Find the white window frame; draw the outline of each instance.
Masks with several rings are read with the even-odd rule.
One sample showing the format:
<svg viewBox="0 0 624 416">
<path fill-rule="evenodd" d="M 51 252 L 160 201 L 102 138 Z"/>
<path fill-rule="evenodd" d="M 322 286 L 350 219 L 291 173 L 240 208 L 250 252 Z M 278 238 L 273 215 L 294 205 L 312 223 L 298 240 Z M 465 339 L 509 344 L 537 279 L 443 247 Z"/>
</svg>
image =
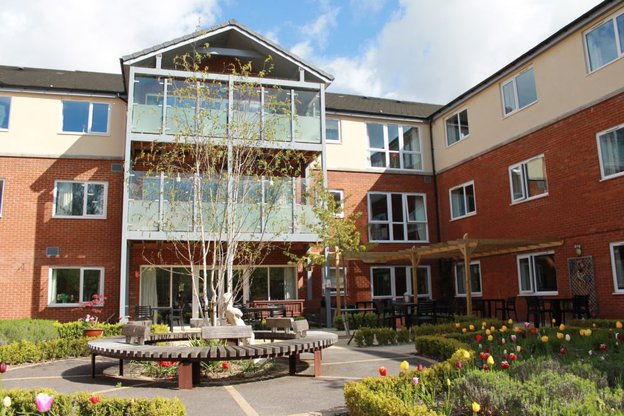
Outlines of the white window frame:
<svg viewBox="0 0 624 416">
<path fill-rule="evenodd" d="M 422 139 L 420 127 L 411 125 L 394 123 L 388 123 L 391 125 L 396 125 L 399 130 L 399 151 L 391 151 L 389 148 L 388 124 L 369 121 L 365 124 L 382 124 L 384 148 L 374 148 L 370 147 L 370 138 L 367 130 L 367 146 L 366 151 L 370 169 L 384 171 L 382 170 L 416 172 L 423 172 L 424 170 L 423 164 L 422 143 Z M 404 135 L 403 131 L 404 127 L 417 129 L 418 133 L 418 146 L 421 151 L 409 150 L 404 150 Z M 403 155 L 418 155 L 420 158 L 420 169 L 412 168 L 405 168 L 404 165 Z M 385 167 L 377 167 L 371 165 L 371 153 L 384 153 L 385 157 Z M 390 167 L 390 153 L 394 153 L 399 154 L 400 168 L 396 168 Z"/>
<path fill-rule="evenodd" d="M 474 183 L 474 180 L 459 185 L 449 189 L 449 206 L 451 217 L 451 221 L 472 216 L 477 215 L 476 200 L 476 191 Z M 463 192 L 464 205 L 466 208 L 466 213 L 463 215 L 454 216 L 453 209 L 453 204 L 452 191 L 462 188 Z M 468 212 L 468 206 L 466 194 L 466 187 L 472 186 L 473 191 L 474 207 L 474 211 Z"/>
<path fill-rule="evenodd" d="M 340 200 L 339 205 L 336 207 L 341 209 L 337 213 L 336 211 L 335 216 L 339 218 L 344 218 L 344 203 L 345 201 L 344 196 L 344 192 L 343 190 L 335 189 L 329 189 L 328 192 L 333 195 L 338 195 L 340 196 Z"/>
<path fill-rule="evenodd" d="M 510 78 L 500 84 L 500 89 L 501 99 L 503 118 L 508 117 L 520 111 L 533 105 L 539 101 L 537 94 L 537 85 L 535 81 L 535 71 L 533 66 L 530 66 L 520 71 Z M 536 100 L 528 104 L 523 107 L 520 107 L 518 95 L 517 78 L 529 70 L 533 70 L 534 78 L 533 76 L 535 91 L 536 89 Z M 511 83 L 513 86 L 514 99 L 515 109 L 507 113 L 505 111 L 505 106 L 504 87 Z"/>
<path fill-rule="evenodd" d="M 8 98 L 9 102 L 9 111 L 7 121 L 7 127 L 5 128 L 0 127 L 0 132 L 8 132 L 10 128 L 11 116 L 12 110 L 11 112 L 12 106 L 12 96 L 0 95 L 0 98 Z"/>
<path fill-rule="evenodd" d="M 422 193 L 379 192 L 372 191 L 367 193 L 368 226 L 368 236 L 369 242 L 384 243 L 393 243 L 402 242 L 406 243 L 419 242 L 428 242 L 428 226 L 427 203 L 426 194 Z M 408 237 L 408 231 L 407 227 L 409 223 L 416 224 L 425 224 L 425 239 L 421 240 L 395 240 L 394 237 L 393 224 L 403 224 L 404 236 Z M 372 219 L 372 213 L 370 197 L 371 194 L 385 195 L 386 199 L 386 204 L 389 209 L 388 216 L 388 220 L 382 221 Z M 425 221 L 409 221 L 408 217 L 407 200 L 408 196 L 422 197 L 425 217 Z M 393 194 L 397 194 L 402 196 L 402 205 L 404 220 L 402 223 L 393 221 L 392 216 L 392 202 L 391 195 Z M 372 239 L 371 230 L 370 226 L 374 224 L 388 224 L 389 230 L 389 240 L 376 240 Z"/>
<path fill-rule="evenodd" d="M 604 163 L 602 155 L 601 144 L 601 136 L 624 129 L 624 123 L 614 127 L 597 133 L 596 136 L 597 148 L 600 166 L 601 179 L 606 180 L 624 176 L 624 171 L 614 174 L 609 175 L 605 175 L 604 167 Z M 624 164 L 624 161 L 621 162 Z"/>
<path fill-rule="evenodd" d="M 468 118 L 468 114 L 467 107 L 466 107 L 459 110 L 450 116 L 444 119 L 444 128 L 446 140 L 446 148 L 450 147 L 464 140 L 465 139 L 469 138 L 470 134 L 470 123 Z M 457 124 L 459 127 L 460 136 L 458 140 L 452 143 L 449 143 L 448 131 L 446 127 L 446 122 L 453 118 L 457 118 Z M 466 113 L 466 117 L 468 120 L 468 125 L 466 126 L 468 129 L 468 134 L 462 135 L 461 131 L 460 114 L 465 111 Z"/>
<path fill-rule="evenodd" d="M 589 74 L 593 73 L 623 58 L 624 56 L 624 46 L 620 42 L 617 24 L 617 18 L 624 14 L 624 12 L 620 11 L 602 20 L 594 25 L 590 28 L 583 32 L 583 38 L 584 48 L 586 63 L 586 67 Z M 615 59 L 600 66 L 592 70 L 591 65 L 588 46 L 587 35 L 599 27 L 609 22 L 614 26 L 614 31 L 616 46 L 616 51 L 618 55 Z"/>
<path fill-rule="evenodd" d="M 341 120 L 336 118 L 328 117 L 326 120 L 326 131 L 327 129 L 327 121 L 332 120 L 332 121 L 336 121 L 338 124 L 338 139 L 336 140 L 332 140 L 327 138 L 327 134 L 325 138 L 326 142 L 326 143 L 335 144 L 340 144 L 341 142 L 342 134 L 341 129 Z"/>
<path fill-rule="evenodd" d="M 98 270 L 100 273 L 100 281 L 98 293 L 100 296 L 104 296 L 104 287 L 105 271 L 104 267 L 89 267 L 67 266 L 55 266 L 49 268 L 48 287 L 48 307 L 75 307 L 79 306 L 84 302 L 80 300 L 83 298 L 84 284 L 84 272 L 88 270 Z M 65 270 L 67 269 L 80 270 L 79 295 L 79 302 L 69 303 L 56 303 L 56 299 L 53 299 L 52 292 L 53 294 L 53 278 L 54 270 Z M 102 308 L 103 304 L 95 306 Z"/>
<path fill-rule="evenodd" d="M 5 196 L 5 179 L 1 177 L 0 178 L 0 218 L 2 218 L 3 214 L 3 208 Z"/>
<path fill-rule="evenodd" d="M 54 184 L 53 199 L 53 218 L 74 219 L 107 219 L 107 214 L 108 186 L 108 182 L 90 181 L 60 180 L 56 180 Z M 56 211 L 58 192 L 58 183 L 78 183 L 83 185 L 83 189 L 90 185 L 104 185 L 103 212 L 101 215 L 90 215 L 86 214 L 87 196 L 87 189 L 84 190 L 83 195 L 84 195 L 83 202 L 83 210 L 82 215 L 58 215 Z"/>
<path fill-rule="evenodd" d="M 61 112 L 59 134 L 72 135 L 82 135 L 105 136 L 110 136 L 111 104 L 106 102 L 90 101 L 81 100 L 73 99 L 62 100 L 61 107 Z M 89 110 L 87 124 L 87 131 L 85 132 L 66 131 L 63 129 L 64 119 L 63 113 L 64 109 L 65 102 L 79 102 L 83 103 L 85 102 L 89 104 Z M 101 104 L 107 106 L 107 124 L 105 132 L 91 132 L 92 127 L 93 109 L 94 104 Z"/>
<path fill-rule="evenodd" d="M 330 291 L 330 295 L 335 296 L 337 292 L 336 289 L 335 278 L 335 274 L 336 266 L 329 266 L 329 273 L 331 274 L 333 270 L 334 282 L 333 286 L 331 283 L 331 276 L 327 276 L 325 278 L 325 283 L 323 286 L 323 290 L 329 287 Z M 348 270 L 346 266 L 341 266 L 341 279 L 342 283 L 340 292 L 341 296 L 347 295 L 348 291 L 348 283 L 347 285 Z M 323 268 L 323 272 L 325 273 L 326 268 Z"/>
<path fill-rule="evenodd" d="M 533 196 L 527 197 L 528 190 L 527 167 L 528 163 L 534 160 L 541 158 L 543 161 L 544 171 L 546 171 L 546 162 L 544 154 L 540 154 L 510 166 L 509 165 L 508 171 L 510 195 L 512 205 L 545 197 L 549 195 L 548 179 L 547 174 L 545 174 L 546 192 Z M 516 167 L 520 167 L 522 174 L 522 188 L 523 196 L 520 198 L 514 199 L 513 184 L 513 179 L 512 172 Z"/>
<path fill-rule="evenodd" d="M 610 243 L 610 253 L 612 269 L 613 280 L 614 286 L 614 294 L 624 294 L 624 288 L 620 289 L 618 286 L 618 278 L 616 265 L 615 250 L 616 247 L 624 247 L 624 241 Z M 624 284 L 624 275 L 620 276 L 623 286 Z"/>
<path fill-rule="evenodd" d="M 405 265 L 387 265 L 383 266 L 374 266 L 370 268 L 370 281 L 371 299 L 399 299 L 403 297 L 404 293 L 398 294 L 396 292 L 396 268 L 406 268 L 406 289 L 408 294 L 413 295 L 412 282 L 412 267 Z M 376 269 L 390 269 L 391 295 L 376 296 L 374 289 L 374 281 L 373 274 Z M 431 299 L 431 267 L 428 265 L 419 265 L 417 269 L 426 269 L 427 278 L 427 283 L 428 293 L 418 293 L 418 299 Z"/>
<path fill-rule="evenodd" d="M 471 261 L 470 266 L 478 265 L 479 271 L 479 283 L 480 291 L 474 291 L 471 283 L 471 297 L 482 297 L 483 286 L 482 275 L 482 270 L 480 260 L 475 261 Z M 458 291 L 458 279 L 466 280 L 464 274 L 460 277 L 458 274 L 458 265 L 464 266 L 463 262 L 460 263 L 458 262 L 454 264 L 453 268 L 455 279 L 454 285 L 455 287 L 455 296 L 459 298 L 464 298 L 468 295 L 466 293 L 460 294 Z"/>
<path fill-rule="evenodd" d="M 553 255 L 556 253 L 553 251 L 546 251 L 544 252 L 540 252 L 517 255 L 516 258 L 517 266 L 518 288 L 520 295 L 526 295 L 533 296 L 531 295 L 548 296 L 554 296 L 558 295 L 558 281 L 557 284 L 557 291 L 538 291 L 536 287 L 536 278 L 534 270 L 535 268 L 535 257 L 546 255 Z M 520 260 L 529 259 L 530 273 L 530 280 L 531 290 L 522 290 Z"/>
</svg>

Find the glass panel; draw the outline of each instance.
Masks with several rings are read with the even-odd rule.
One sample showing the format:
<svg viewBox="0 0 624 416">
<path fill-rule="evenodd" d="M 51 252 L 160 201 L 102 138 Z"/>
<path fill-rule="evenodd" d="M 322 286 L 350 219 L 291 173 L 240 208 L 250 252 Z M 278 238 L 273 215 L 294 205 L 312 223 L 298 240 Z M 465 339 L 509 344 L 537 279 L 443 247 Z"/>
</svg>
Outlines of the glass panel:
<svg viewBox="0 0 624 416">
<path fill-rule="evenodd" d="M 391 287 L 391 277 L 390 268 L 376 268 L 372 269 L 373 281 L 373 296 L 392 296 Z"/>
<path fill-rule="evenodd" d="M 233 119 L 230 125 L 233 137 L 238 138 L 243 138 L 253 141 L 259 139 L 261 115 L 261 92 L 259 88 L 255 88 L 244 84 L 236 84 L 233 93 Z"/>
<path fill-rule="evenodd" d="M 367 131 L 369 142 L 369 147 L 376 149 L 383 149 L 385 148 L 384 144 L 383 125 L 376 123 L 367 123 Z"/>
<path fill-rule="evenodd" d="M 384 152 L 371 152 L 370 154 L 371 167 L 386 167 L 386 153 Z"/>
<path fill-rule="evenodd" d="M 88 131 L 89 105 L 91 105 L 87 102 L 63 101 L 63 132 L 72 132 L 87 133 Z"/>
<path fill-rule="evenodd" d="M 586 35 L 586 39 L 590 64 L 590 68 L 592 71 L 612 61 L 617 58 L 618 52 L 616 48 L 616 44 L 613 20 L 609 20 L 593 30 Z"/>
<path fill-rule="evenodd" d="M 135 76 L 133 97 L 132 114 L 132 132 L 155 133 L 160 133 L 162 126 L 162 120 L 164 89 L 164 83 L 157 78 Z"/>
<path fill-rule="evenodd" d="M 395 275 L 395 297 L 402 297 L 407 292 L 407 279 L 410 278 L 409 275 L 406 271 L 407 267 L 394 267 Z"/>
<path fill-rule="evenodd" d="M 426 224 L 422 223 L 415 224 L 413 223 L 408 223 L 407 227 L 408 233 L 408 240 L 413 241 L 427 241 L 427 235 Z"/>
<path fill-rule="evenodd" d="M 252 272 L 250 284 L 250 295 L 249 293 L 250 300 L 268 300 L 268 269 L 263 267 L 261 268 L 257 268 Z"/>
<path fill-rule="evenodd" d="M 98 133 L 107 133 L 108 129 L 108 125 L 109 105 L 100 103 L 92 103 L 92 121 L 91 132 Z"/>
<path fill-rule="evenodd" d="M 557 283 L 555 262 L 553 253 L 548 255 L 542 255 L 534 257 L 535 273 L 536 291 L 557 291 Z"/>
<path fill-rule="evenodd" d="M 426 295 L 430 295 L 429 285 L 428 278 L 428 269 L 425 267 L 418 267 L 417 271 L 417 275 L 418 295 L 421 296 Z M 409 270 L 411 271 L 411 267 Z M 411 275 L 410 278 L 411 280 Z"/>
<path fill-rule="evenodd" d="M 398 125 L 390 124 L 388 126 L 387 124 L 389 150 L 399 151 L 400 150 L 400 146 L 399 133 Z"/>
<path fill-rule="evenodd" d="M 212 137 L 224 137 L 227 132 L 229 91 L 227 84 L 205 82 L 199 86 L 204 90 L 200 90 L 201 102 L 199 112 L 198 119 L 201 124 L 200 128 L 205 136 Z"/>
<path fill-rule="evenodd" d="M 417 127 L 403 126 L 403 150 L 410 151 L 420 152 L 420 148 L 419 131 Z"/>
<path fill-rule="evenodd" d="M 61 182 L 57 183 L 56 216 L 83 216 L 84 187 L 82 183 Z"/>
<path fill-rule="evenodd" d="M 536 101 L 537 100 L 537 96 L 534 78 L 534 69 L 532 68 L 516 76 L 516 82 L 519 108 L 522 108 Z"/>
<path fill-rule="evenodd" d="M 466 210 L 464 196 L 464 187 L 456 189 L 451 191 L 451 201 L 452 217 L 455 218 L 462 216 L 466 214 Z"/>
<path fill-rule="evenodd" d="M 523 181 L 522 166 L 518 165 L 511 169 L 510 173 L 511 177 L 512 198 L 514 201 L 524 199 L 524 192 Z"/>
<path fill-rule="evenodd" d="M 387 198 L 386 194 L 380 194 L 370 193 L 369 196 L 370 212 L 370 216 L 371 220 L 378 221 L 388 221 L 389 219 L 387 202 Z"/>
<path fill-rule="evenodd" d="M 326 280 L 329 280 L 329 284 L 327 287 L 331 289 L 334 293 L 335 291 L 337 286 L 336 285 L 336 268 L 334 267 L 330 267 L 329 270 L 329 275 Z M 341 293 L 345 293 L 346 271 L 347 271 L 346 267 L 341 267 L 340 274 L 341 272 L 341 281 L 340 279 L 341 285 Z"/>
<path fill-rule="evenodd" d="M 10 109 L 11 97 L 0 97 L 0 129 L 8 129 L 9 118 L 10 114 Z"/>
<path fill-rule="evenodd" d="M 511 81 L 506 84 L 502 87 L 503 93 L 504 109 L 504 113 L 507 114 L 515 110 L 516 108 L 515 100 L 514 85 L 512 81 Z"/>
<path fill-rule="evenodd" d="M 171 80 L 167 86 L 166 132 L 169 134 L 180 134 L 189 136 L 195 134 L 196 112 L 196 103 L 199 98 L 197 95 L 199 92 L 194 84 L 181 80 Z"/>
<path fill-rule="evenodd" d="M 469 135 L 468 113 L 467 110 L 463 110 L 463 111 L 459 113 L 460 131 L 460 135 L 462 138 Z"/>
<path fill-rule="evenodd" d="M 389 153 L 389 159 L 390 163 L 389 168 L 400 169 L 401 167 L 401 161 L 400 154 L 401 153 L 392 151 L 390 152 Z"/>
<path fill-rule="evenodd" d="M 104 215 L 105 186 L 102 184 L 87 184 L 87 210 L 86 215 Z"/>
<path fill-rule="evenodd" d="M 408 221 L 426 221 L 426 213 L 424 203 L 424 199 L 422 196 L 412 195 L 407 195 L 408 217 Z"/>
<path fill-rule="evenodd" d="M 547 186 L 544 159 L 540 157 L 541 158 L 534 159 L 526 163 L 527 183 L 527 189 L 528 193 L 527 197 L 530 197 L 545 193 L 547 192 Z"/>
<path fill-rule="evenodd" d="M 467 213 L 472 213 L 476 211 L 475 197 L 474 192 L 474 187 L 473 185 L 469 185 L 465 187 L 466 201 L 467 209 Z"/>
<path fill-rule="evenodd" d="M 285 273 L 284 268 L 274 267 L 269 269 L 269 280 L 270 300 L 285 300 Z"/>
<path fill-rule="evenodd" d="M 292 136 L 291 115 L 291 95 L 290 90 L 282 90 L 274 88 L 265 88 L 264 105 L 264 134 L 263 139 L 271 141 L 290 141 Z"/>
<path fill-rule="evenodd" d="M 480 293 L 481 291 L 481 281 L 480 268 L 480 264 L 473 264 L 470 266 L 471 272 L 471 292 L 476 293 Z"/>
<path fill-rule="evenodd" d="M 52 303 L 79 303 L 80 277 L 80 269 L 53 269 L 52 276 Z"/>
<path fill-rule="evenodd" d="M 87 269 L 83 271 L 83 295 L 82 302 L 87 302 L 93 300 L 93 295 L 99 294 L 100 286 L 100 270 Z"/>
<path fill-rule="evenodd" d="M 329 141 L 340 141 L 340 122 L 339 120 L 331 119 L 326 119 L 326 140 Z"/>
<path fill-rule="evenodd" d="M 462 263 L 457 263 L 455 267 L 456 275 L 456 291 L 458 295 L 465 295 L 466 293 L 465 287 L 464 264 Z"/>
<path fill-rule="evenodd" d="M 447 145 L 450 145 L 460 140 L 460 129 L 458 123 L 458 115 L 455 115 L 446 120 Z"/>
<path fill-rule="evenodd" d="M 390 240 L 389 229 L 389 225 L 387 224 L 372 224 L 370 225 L 371 235 L 371 240 L 378 240 L 385 241 Z"/>
<path fill-rule="evenodd" d="M 520 290 L 525 291 L 532 292 L 532 287 L 529 258 L 519 258 L 520 282 Z"/>
<path fill-rule="evenodd" d="M 295 141 L 300 142 L 320 143 L 321 137 L 321 114 L 319 93 L 315 91 L 295 91 L 295 102 L 296 126 Z"/>
<path fill-rule="evenodd" d="M 399 224 L 393 224 L 392 228 L 393 230 L 393 234 L 392 239 L 396 241 L 400 241 L 405 240 L 405 236 L 404 225 L 403 223 Z"/>
<path fill-rule="evenodd" d="M 624 54 L 624 14 L 622 14 L 616 18 L 616 22 L 618 30 L 619 39 L 620 47 L 620 54 Z"/>
<path fill-rule="evenodd" d="M 422 159 L 420 154 L 408 153 L 403 153 L 403 168 L 406 169 L 422 170 Z"/>
<path fill-rule="evenodd" d="M 157 300 L 157 306 L 162 307 L 171 307 L 170 280 L 171 276 L 169 267 L 165 269 L 161 268 L 156 268 L 156 278 Z"/>
<path fill-rule="evenodd" d="M 193 298 L 192 285 L 192 274 L 188 268 L 180 267 L 176 267 L 172 269 L 172 288 L 174 296 L 172 306 L 175 308 L 184 308 L 186 313 L 191 311 L 191 306 Z"/>
<path fill-rule="evenodd" d="M 624 128 L 599 136 L 600 147 L 603 170 L 603 176 L 608 176 L 624 172 Z"/>
<path fill-rule="evenodd" d="M 614 246 L 613 249 L 614 266 L 616 277 L 615 275 L 616 280 L 617 290 L 624 290 L 624 245 Z"/>
<path fill-rule="evenodd" d="M 392 219 L 393 222 L 404 222 L 403 207 L 403 194 L 391 194 Z"/>
</svg>

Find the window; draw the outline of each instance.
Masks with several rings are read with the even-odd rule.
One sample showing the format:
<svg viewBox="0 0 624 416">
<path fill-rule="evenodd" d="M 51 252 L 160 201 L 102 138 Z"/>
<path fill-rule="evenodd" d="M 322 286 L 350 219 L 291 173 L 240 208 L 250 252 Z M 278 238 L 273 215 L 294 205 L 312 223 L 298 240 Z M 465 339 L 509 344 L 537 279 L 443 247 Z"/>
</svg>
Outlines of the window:
<svg viewBox="0 0 624 416">
<path fill-rule="evenodd" d="M 63 181 L 57 181 L 55 184 L 54 196 L 55 200 L 54 205 L 54 217 L 75 217 L 106 218 L 106 197 L 107 183 Z"/>
<path fill-rule="evenodd" d="M 373 298 L 401 298 L 405 293 L 412 294 L 412 268 L 407 266 L 389 266 L 385 267 L 371 267 L 371 289 Z M 418 298 L 431 298 L 430 283 L 430 268 L 427 266 L 418 266 L 417 273 Z"/>
<path fill-rule="evenodd" d="M 369 156 L 371 167 L 414 170 L 422 170 L 422 160 L 419 131 L 417 127 L 391 124 L 367 123 L 367 129 L 369 148 Z"/>
<path fill-rule="evenodd" d="M 482 283 L 480 266 L 480 262 L 476 261 L 470 263 L 471 287 L 471 296 L 482 296 Z M 465 276 L 465 266 L 463 262 L 455 264 L 455 280 L 456 296 L 461 297 L 466 297 Z"/>
<path fill-rule="evenodd" d="M 9 125 L 9 121 L 11 102 L 11 97 L 0 96 L 0 130 L 8 130 Z"/>
<path fill-rule="evenodd" d="M 329 190 L 329 192 L 333 197 L 335 205 L 334 204 L 336 218 L 337 217 L 342 218 L 344 217 L 344 192 L 341 190 Z"/>
<path fill-rule="evenodd" d="M 104 295 L 104 268 L 52 268 L 50 272 L 50 289 L 49 304 L 54 305 L 75 306 L 83 302 L 87 302 L 93 300 L 93 295 Z"/>
<path fill-rule="evenodd" d="M 512 203 L 536 198 L 544 196 L 548 194 L 544 156 L 541 155 L 510 167 L 509 172 Z"/>
<path fill-rule="evenodd" d="M 612 129 L 604 132 L 598 133 L 597 138 L 602 179 L 624 175 L 624 124 Z"/>
<path fill-rule="evenodd" d="M 249 296 L 250 300 L 286 300 L 297 299 L 297 282 L 296 269 L 293 267 L 256 267 L 253 271 L 249 285 Z"/>
<path fill-rule="evenodd" d="M 109 104 L 103 103 L 95 103 L 83 101 L 63 101 L 62 119 L 62 131 L 69 133 L 102 134 L 108 134 Z"/>
<path fill-rule="evenodd" d="M 326 141 L 329 142 L 340 143 L 341 139 L 340 120 L 334 119 L 326 119 Z"/>
<path fill-rule="evenodd" d="M 534 71 L 532 67 L 515 76 L 510 80 L 503 84 L 501 88 L 502 92 L 504 107 L 504 114 L 507 115 L 524 108 L 537 100 L 537 96 L 534 77 Z"/>
<path fill-rule="evenodd" d="M 554 257 L 554 253 L 551 252 L 547 253 L 541 253 L 526 255 L 517 255 L 520 294 L 557 294 L 557 282 L 555 262 Z"/>
<path fill-rule="evenodd" d="M 4 179 L 0 178 L 0 219 L 2 216 L 3 210 L 3 206 L 4 188 Z"/>
<path fill-rule="evenodd" d="M 329 267 L 329 274 L 326 279 L 323 289 L 329 288 L 332 295 L 336 294 L 336 267 Z M 341 269 L 341 292 L 340 290 L 341 295 L 345 295 L 347 290 L 347 268 L 343 266 Z"/>
<path fill-rule="evenodd" d="M 445 120 L 446 127 L 447 147 L 469 136 L 469 132 L 468 117 L 467 108 L 457 113 Z"/>
<path fill-rule="evenodd" d="M 449 193 L 450 195 L 451 217 L 452 219 L 456 219 L 476 214 L 476 208 L 474 186 L 474 182 L 468 182 L 457 187 L 450 189 Z"/>
<path fill-rule="evenodd" d="M 369 241 L 374 242 L 391 241 L 428 242 L 426 206 L 426 197 L 422 194 L 378 193 L 368 193 Z"/>
<path fill-rule="evenodd" d="M 624 13 L 617 16 L 613 16 L 607 21 L 592 29 L 585 34 L 586 49 L 589 68 L 590 72 L 600 68 L 617 59 L 624 55 Z"/>
<path fill-rule="evenodd" d="M 610 244 L 611 252 L 611 258 L 613 275 L 615 291 L 617 293 L 624 293 L 624 242 L 619 242 Z"/>
</svg>

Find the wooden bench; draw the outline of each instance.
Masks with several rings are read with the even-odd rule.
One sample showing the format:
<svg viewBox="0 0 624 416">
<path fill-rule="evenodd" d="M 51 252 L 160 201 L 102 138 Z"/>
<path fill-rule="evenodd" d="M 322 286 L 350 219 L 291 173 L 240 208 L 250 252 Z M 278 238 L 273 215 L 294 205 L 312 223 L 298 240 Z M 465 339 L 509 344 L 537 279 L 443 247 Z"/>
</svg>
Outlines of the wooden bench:
<svg viewBox="0 0 624 416">
<path fill-rule="evenodd" d="M 253 337 L 253 330 L 251 326 L 235 326 L 206 326 L 201 328 L 201 338 L 205 340 L 225 340 L 234 342 L 236 345 L 240 345 L 240 340 L 244 339 L 248 340 Z"/>
<path fill-rule="evenodd" d="M 266 326 L 269 330 L 260 331 L 256 331 L 255 335 L 257 339 L 269 339 L 273 340 L 278 339 L 292 339 L 305 337 L 309 328 L 308 320 L 295 320 L 292 318 L 266 318 Z"/>
</svg>

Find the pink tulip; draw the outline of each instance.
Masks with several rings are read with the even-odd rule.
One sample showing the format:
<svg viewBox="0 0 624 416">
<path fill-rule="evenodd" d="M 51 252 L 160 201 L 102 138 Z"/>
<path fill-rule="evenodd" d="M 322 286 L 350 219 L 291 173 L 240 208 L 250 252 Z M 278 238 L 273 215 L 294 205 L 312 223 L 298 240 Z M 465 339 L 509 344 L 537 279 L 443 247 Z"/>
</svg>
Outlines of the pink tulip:
<svg viewBox="0 0 624 416">
<path fill-rule="evenodd" d="M 422 372 L 424 369 L 424 367 L 420 362 L 417 366 L 417 371 Z"/>
<path fill-rule="evenodd" d="M 52 405 L 54 398 L 55 397 L 44 393 L 39 393 L 35 398 L 35 403 L 38 411 L 42 413 L 49 411 Z"/>
</svg>

